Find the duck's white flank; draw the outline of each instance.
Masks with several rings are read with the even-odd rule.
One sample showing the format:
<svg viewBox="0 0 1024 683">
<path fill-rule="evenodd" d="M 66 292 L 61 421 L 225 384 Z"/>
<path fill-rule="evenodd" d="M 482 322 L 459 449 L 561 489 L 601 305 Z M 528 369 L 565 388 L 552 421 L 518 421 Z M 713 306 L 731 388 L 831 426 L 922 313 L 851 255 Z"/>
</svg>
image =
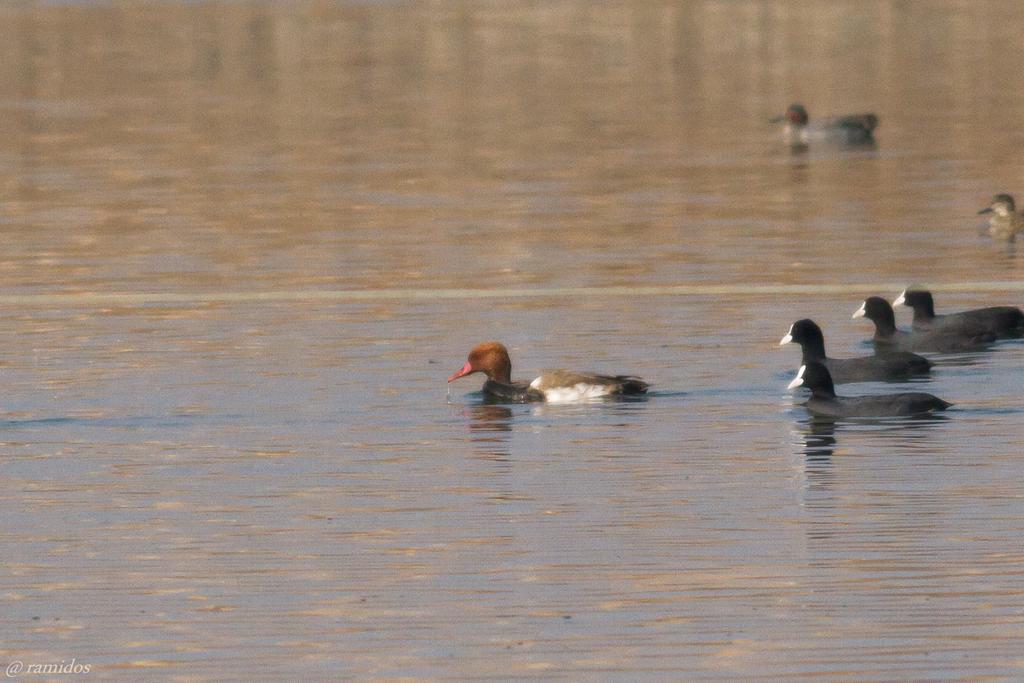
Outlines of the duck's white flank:
<svg viewBox="0 0 1024 683">
<path fill-rule="evenodd" d="M 539 377 L 531 382 L 530 386 L 544 394 L 546 402 L 555 403 L 569 403 L 590 400 L 607 396 L 611 393 L 612 387 L 605 385 L 597 385 L 580 382 L 572 385 L 565 386 L 541 388 L 543 377 Z"/>
</svg>

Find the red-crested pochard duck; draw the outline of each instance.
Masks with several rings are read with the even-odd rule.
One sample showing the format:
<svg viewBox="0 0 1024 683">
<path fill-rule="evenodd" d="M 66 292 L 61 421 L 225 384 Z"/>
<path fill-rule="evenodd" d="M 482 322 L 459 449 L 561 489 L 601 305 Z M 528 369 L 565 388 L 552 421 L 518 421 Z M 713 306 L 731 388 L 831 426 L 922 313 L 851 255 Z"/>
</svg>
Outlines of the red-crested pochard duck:
<svg viewBox="0 0 1024 683">
<path fill-rule="evenodd" d="M 646 393 L 649 385 L 638 377 L 621 375 L 615 376 L 557 370 L 545 371 L 531 382 L 513 382 L 511 378 L 511 363 L 507 349 L 500 342 L 484 342 L 472 349 L 464 366 L 448 378 L 448 382 L 478 372 L 484 373 L 487 379 L 483 386 L 483 392 L 488 399 L 493 401 L 523 403 L 543 401 L 557 403 L 580 401 L 606 397 L 636 395 Z"/>
</svg>

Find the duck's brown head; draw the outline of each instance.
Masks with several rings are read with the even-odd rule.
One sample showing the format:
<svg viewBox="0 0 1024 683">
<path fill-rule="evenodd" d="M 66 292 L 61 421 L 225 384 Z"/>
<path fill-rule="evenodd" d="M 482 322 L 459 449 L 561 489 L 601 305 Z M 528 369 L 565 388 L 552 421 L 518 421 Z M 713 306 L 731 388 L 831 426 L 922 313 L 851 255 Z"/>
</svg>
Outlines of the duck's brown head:
<svg viewBox="0 0 1024 683">
<path fill-rule="evenodd" d="M 794 102 L 787 110 L 784 116 L 785 120 L 792 125 L 801 126 L 807 126 L 809 119 L 808 114 L 803 105 Z"/>
<path fill-rule="evenodd" d="M 511 364 L 507 349 L 500 342 L 486 342 L 478 345 L 472 349 L 464 366 L 458 371 L 448 378 L 449 382 L 476 372 L 483 372 L 489 379 L 507 383 L 511 383 Z"/>
</svg>

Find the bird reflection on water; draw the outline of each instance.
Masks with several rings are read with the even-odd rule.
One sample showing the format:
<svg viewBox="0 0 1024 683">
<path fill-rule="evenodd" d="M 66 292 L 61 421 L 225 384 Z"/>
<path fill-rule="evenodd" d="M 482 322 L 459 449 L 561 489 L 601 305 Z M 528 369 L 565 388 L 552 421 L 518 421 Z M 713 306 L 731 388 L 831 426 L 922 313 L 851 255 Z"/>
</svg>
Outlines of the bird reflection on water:
<svg viewBox="0 0 1024 683">
<path fill-rule="evenodd" d="M 470 439 L 473 445 L 474 451 L 478 456 L 485 459 L 506 462 L 511 459 L 509 444 L 512 430 L 512 423 L 513 413 L 511 408 L 502 405 L 480 404 L 466 407 L 463 413 L 468 419 L 468 427 L 470 431 Z"/>
<path fill-rule="evenodd" d="M 812 416 L 806 425 L 806 430 L 802 433 L 803 443 L 803 452 L 809 469 L 813 463 L 826 462 L 833 456 L 836 443 L 835 433 L 837 420 Z"/>
<path fill-rule="evenodd" d="M 837 434 L 855 431 L 859 434 L 874 434 L 891 438 L 894 434 L 911 441 L 926 436 L 921 431 L 949 421 L 950 416 L 942 414 L 922 414 L 910 416 L 889 418 L 835 418 L 824 416 L 811 416 L 806 419 L 798 420 L 796 433 L 800 435 L 802 444 L 803 454 L 808 460 L 818 460 L 832 457 L 838 444 Z"/>
<path fill-rule="evenodd" d="M 898 438 L 901 451 L 915 448 L 915 441 L 932 436 L 928 430 L 950 420 L 949 415 L 935 414 L 924 414 L 912 416 L 895 418 L 850 418 L 840 419 L 823 416 L 813 416 L 797 421 L 794 432 L 800 440 L 801 451 L 805 462 L 805 473 L 810 483 L 819 478 L 824 468 L 831 467 L 833 457 L 840 446 L 844 434 L 877 436 L 888 439 Z"/>
<path fill-rule="evenodd" d="M 814 522 L 813 529 L 808 531 L 809 538 L 827 538 L 835 534 L 828 512 L 845 503 L 850 493 L 847 482 L 862 465 L 850 464 L 846 469 L 838 464 L 844 461 L 834 456 L 857 455 L 872 450 L 869 444 L 880 439 L 887 442 L 885 450 L 895 458 L 921 452 L 934 444 L 934 428 L 950 420 L 949 416 L 928 414 L 898 418 L 852 418 L 840 419 L 821 416 L 814 416 L 796 422 L 794 429 L 803 463 L 803 504 L 806 509 L 819 511 L 826 514 Z"/>
</svg>

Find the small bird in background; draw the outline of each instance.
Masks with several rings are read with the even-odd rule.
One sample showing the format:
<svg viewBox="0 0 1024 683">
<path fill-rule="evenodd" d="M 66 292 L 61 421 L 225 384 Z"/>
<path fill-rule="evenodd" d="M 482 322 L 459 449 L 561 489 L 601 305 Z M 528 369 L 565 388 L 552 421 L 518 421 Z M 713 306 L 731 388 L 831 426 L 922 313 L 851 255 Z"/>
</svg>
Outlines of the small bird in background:
<svg viewBox="0 0 1024 683">
<path fill-rule="evenodd" d="M 1008 194 L 998 194 L 993 197 L 989 206 L 979 211 L 978 215 L 989 214 L 989 226 L 987 232 L 993 239 L 1009 242 L 1014 242 L 1017 233 L 1021 231 L 1024 226 L 1024 220 L 1020 214 L 1016 212 L 1014 198 Z"/>
<path fill-rule="evenodd" d="M 816 141 L 843 144 L 868 144 L 874 142 L 873 131 L 879 124 L 878 118 L 874 113 L 857 114 L 829 117 L 811 122 L 806 109 L 802 104 L 793 103 L 783 115 L 773 118 L 772 122 L 784 122 L 783 135 L 787 143 L 793 145 L 801 145 Z"/>
</svg>

